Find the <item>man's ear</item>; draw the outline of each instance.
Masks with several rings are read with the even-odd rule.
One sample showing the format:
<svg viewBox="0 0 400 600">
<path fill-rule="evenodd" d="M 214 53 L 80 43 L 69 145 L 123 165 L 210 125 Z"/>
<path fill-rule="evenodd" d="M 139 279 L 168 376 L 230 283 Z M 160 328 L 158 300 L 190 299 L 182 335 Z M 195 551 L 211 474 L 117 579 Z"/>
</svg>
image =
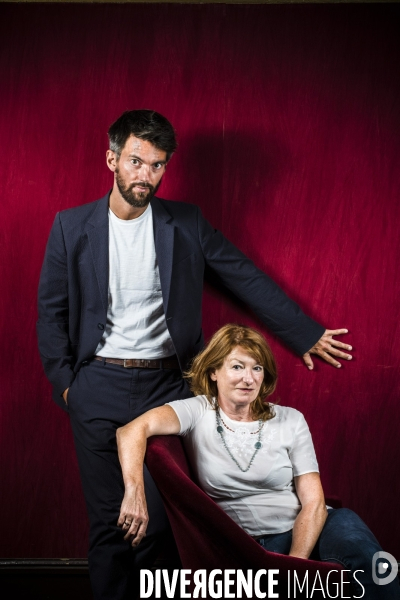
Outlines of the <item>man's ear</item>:
<svg viewBox="0 0 400 600">
<path fill-rule="evenodd" d="M 113 151 L 109 149 L 108 149 L 106 153 L 106 160 L 108 168 L 114 173 L 118 165 L 118 155 Z"/>
</svg>

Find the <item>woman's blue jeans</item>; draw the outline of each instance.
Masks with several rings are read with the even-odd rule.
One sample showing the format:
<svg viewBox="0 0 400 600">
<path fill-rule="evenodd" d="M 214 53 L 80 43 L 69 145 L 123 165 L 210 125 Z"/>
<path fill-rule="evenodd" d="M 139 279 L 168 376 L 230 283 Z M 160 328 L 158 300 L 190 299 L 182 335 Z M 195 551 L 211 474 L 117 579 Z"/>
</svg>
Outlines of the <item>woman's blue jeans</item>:
<svg viewBox="0 0 400 600">
<path fill-rule="evenodd" d="M 398 578 L 386 585 L 377 585 L 372 578 L 372 558 L 374 554 L 382 549 L 375 537 L 363 521 L 351 510 L 344 508 L 342 509 L 328 509 L 328 516 L 310 559 L 338 563 L 353 572 L 359 570 L 356 576 L 366 591 L 352 578 L 352 590 L 346 593 L 350 597 L 358 597 L 364 600 L 400 600 L 400 590 Z M 267 535 L 257 540 L 265 550 L 282 554 L 289 554 L 292 540 L 292 530 L 283 533 Z"/>
</svg>

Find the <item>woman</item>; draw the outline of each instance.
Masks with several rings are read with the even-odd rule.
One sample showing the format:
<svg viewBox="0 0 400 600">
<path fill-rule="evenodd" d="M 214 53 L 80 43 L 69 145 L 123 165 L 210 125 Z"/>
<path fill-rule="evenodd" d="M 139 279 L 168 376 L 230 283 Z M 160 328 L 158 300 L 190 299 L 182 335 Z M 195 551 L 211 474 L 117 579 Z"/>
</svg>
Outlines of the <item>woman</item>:
<svg viewBox="0 0 400 600">
<path fill-rule="evenodd" d="M 148 412 L 117 431 L 118 448 L 125 486 L 125 492 L 118 523 L 134 546 L 138 545 L 145 534 L 148 521 L 143 481 L 143 463 L 148 436 L 178 434 L 184 436 L 185 446 L 201 487 L 224 511 L 267 550 L 301 558 L 312 558 L 339 563 L 354 572 L 361 569 L 353 580 L 355 597 L 391 599 L 400 597 L 397 580 L 386 586 L 374 585 L 371 575 L 372 556 L 382 549 L 373 535 L 357 515 L 348 509 L 334 510 L 326 507 L 310 432 L 302 414 L 294 409 L 264 402 L 276 387 L 277 375 L 274 358 L 264 338 L 252 328 L 227 324 L 215 334 L 203 352 L 197 356 L 188 375 L 195 398 L 171 402 Z"/>
</svg>

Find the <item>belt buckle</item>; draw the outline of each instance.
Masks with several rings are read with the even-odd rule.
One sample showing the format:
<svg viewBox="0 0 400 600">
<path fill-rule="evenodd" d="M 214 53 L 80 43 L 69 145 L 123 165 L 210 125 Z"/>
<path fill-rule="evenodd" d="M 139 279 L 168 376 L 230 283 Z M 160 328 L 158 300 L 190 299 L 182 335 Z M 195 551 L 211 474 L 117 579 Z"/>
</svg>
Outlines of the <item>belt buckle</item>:
<svg viewBox="0 0 400 600">
<path fill-rule="evenodd" d="M 123 364 L 124 368 L 151 368 L 152 364 L 151 365 L 152 361 L 148 359 L 124 359 L 123 358 L 124 362 Z"/>
</svg>

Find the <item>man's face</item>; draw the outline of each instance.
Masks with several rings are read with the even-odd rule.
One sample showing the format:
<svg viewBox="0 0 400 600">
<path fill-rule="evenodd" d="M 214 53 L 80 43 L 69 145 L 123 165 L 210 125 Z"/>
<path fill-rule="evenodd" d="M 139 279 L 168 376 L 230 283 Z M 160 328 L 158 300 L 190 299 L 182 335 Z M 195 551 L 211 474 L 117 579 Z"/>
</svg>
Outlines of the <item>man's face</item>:
<svg viewBox="0 0 400 600">
<path fill-rule="evenodd" d="M 115 182 L 122 197 L 127 203 L 136 208 L 141 208 L 147 206 L 151 199 L 155 194 L 161 182 L 166 166 L 166 152 L 158 149 L 148 141 L 139 139 L 132 135 L 128 139 L 121 153 L 119 160 L 116 156 L 114 174 L 115 172 Z"/>
</svg>

